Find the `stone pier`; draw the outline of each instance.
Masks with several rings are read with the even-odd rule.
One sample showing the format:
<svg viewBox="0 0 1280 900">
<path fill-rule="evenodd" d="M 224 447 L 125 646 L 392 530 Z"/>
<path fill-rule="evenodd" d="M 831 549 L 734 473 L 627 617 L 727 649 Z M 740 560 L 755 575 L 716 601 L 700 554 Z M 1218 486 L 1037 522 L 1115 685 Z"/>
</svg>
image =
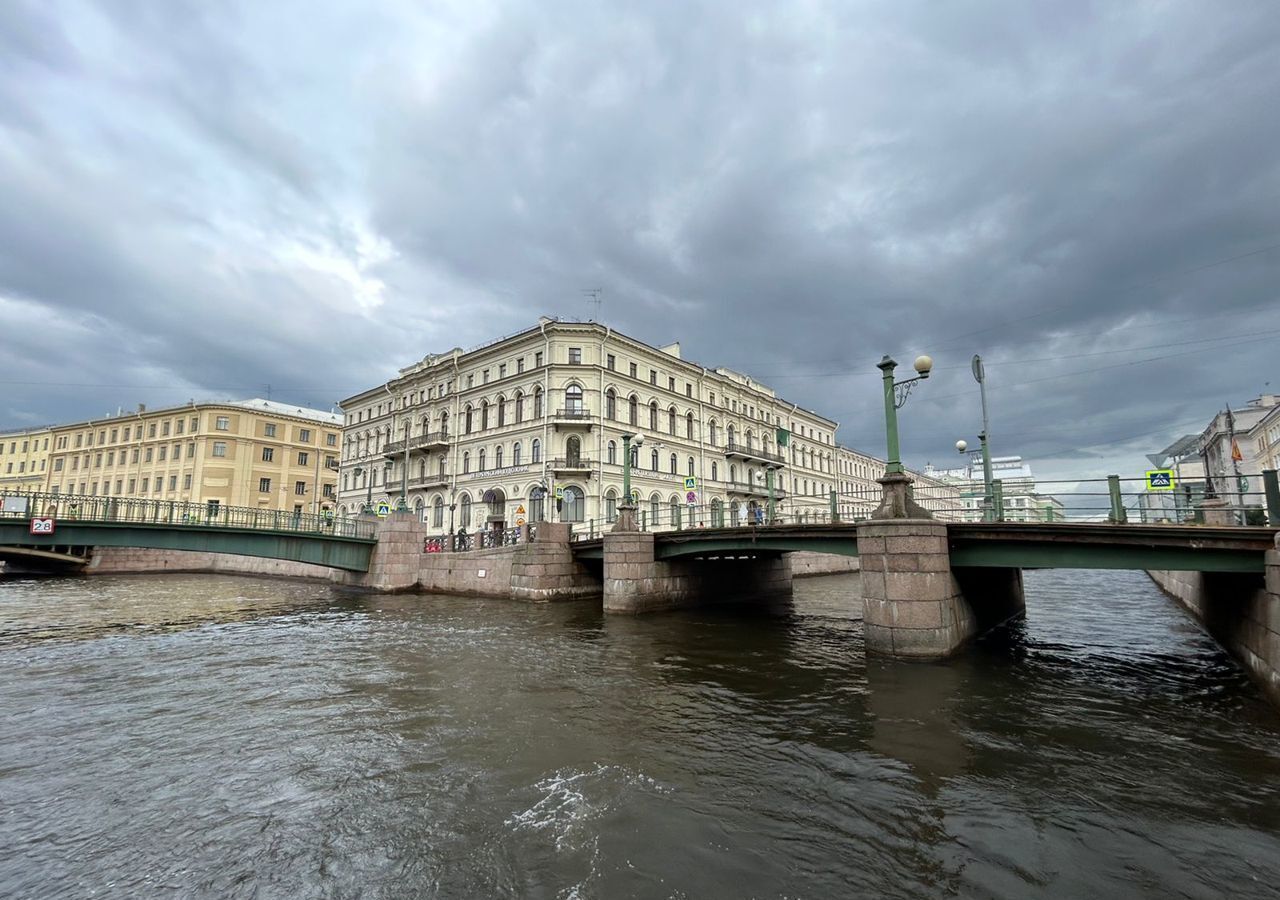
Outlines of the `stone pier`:
<svg viewBox="0 0 1280 900">
<path fill-rule="evenodd" d="M 365 573 L 340 573 L 334 578 L 347 585 L 375 591 L 396 592 L 415 590 L 419 581 L 419 569 L 427 527 L 411 511 L 397 511 L 378 521 L 376 529 L 377 544 L 371 557 L 369 570 Z"/>
<path fill-rule="evenodd" d="M 656 560 L 654 551 L 655 541 L 653 533 L 615 529 L 604 536 L 604 579 L 603 608 L 606 613 L 637 614 L 694 606 L 710 602 L 772 602 L 789 599 L 792 592 L 791 561 L 785 556 L 765 556 L 750 558 Z"/>
</svg>

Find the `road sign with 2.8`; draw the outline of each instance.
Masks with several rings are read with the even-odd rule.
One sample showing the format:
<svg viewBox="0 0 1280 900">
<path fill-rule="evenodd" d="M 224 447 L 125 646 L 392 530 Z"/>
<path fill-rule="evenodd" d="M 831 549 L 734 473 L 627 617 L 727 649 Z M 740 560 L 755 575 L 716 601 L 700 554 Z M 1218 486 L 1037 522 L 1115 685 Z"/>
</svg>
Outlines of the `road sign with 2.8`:
<svg viewBox="0 0 1280 900">
<path fill-rule="evenodd" d="M 55 533 L 55 519 L 52 517 L 34 517 L 30 520 L 29 533 L 33 535 L 51 535 Z"/>
</svg>

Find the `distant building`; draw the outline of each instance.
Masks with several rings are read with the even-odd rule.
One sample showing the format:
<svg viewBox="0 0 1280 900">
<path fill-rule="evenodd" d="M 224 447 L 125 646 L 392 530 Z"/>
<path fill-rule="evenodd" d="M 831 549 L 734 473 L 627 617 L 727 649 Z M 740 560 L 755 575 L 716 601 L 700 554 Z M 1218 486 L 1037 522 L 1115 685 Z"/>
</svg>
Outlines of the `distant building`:
<svg viewBox="0 0 1280 900">
<path fill-rule="evenodd" d="M 136 411 L 52 427 L 41 433 L 41 448 L 48 441 L 47 457 L 40 460 L 43 472 L 38 489 L 53 494 L 90 495 L 126 499 L 198 502 L 211 506 L 232 506 L 312 513 L 335 508 L 341 417 L 333 413 L 259 399 L 233 402 L 209 402 L 152 410 L 140 405 Z"/>
<path fill-rule="evenodd" d="M 1020 456 L 992 457 L 991 464 L 993 481 L 999 480 L 1003 502 L 1003 520 L 1018 522 L 1057 521 L 1065 518 L 1065 507 L 1057 497 L 1037 492 L 1035 479 L 1030 467 Z M 984 472 L 981 453 L 974 452 L 969 455 L 968 465 L 956 468 L 941 470 L 926 465 L 926 475 L 957 490 L 961 521 L 982 521 L 985 490 Z"/>
</svg>

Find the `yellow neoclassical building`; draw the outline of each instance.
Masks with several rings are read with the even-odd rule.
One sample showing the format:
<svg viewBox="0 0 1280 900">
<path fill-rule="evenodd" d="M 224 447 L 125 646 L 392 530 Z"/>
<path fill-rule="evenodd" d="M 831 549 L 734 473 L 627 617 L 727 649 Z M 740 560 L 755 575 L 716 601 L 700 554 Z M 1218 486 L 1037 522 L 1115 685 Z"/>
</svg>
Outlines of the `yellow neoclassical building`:
<svg viewBox="0 0 1280 900">
<path fill-rule="evenodd" d="M 44 490 L 47 480 L 52 432 L 49 427 L 0 433 L 0 493 L 27 493 Z"/>
<path fill-rule="evenodd" d="M 41 455 L 34 460 L 41 474 L 38 487 L 26 482 L 26 489 L 52 493 L 189 502 L 312 513 L 335 507 L 341 425 L 340 415 L 261 399 L 247 401 L 191 403 L 183 406 L 149 410 L 144 405 L 129 413 L 55 426 L 40 432 Z"/>
</svg>

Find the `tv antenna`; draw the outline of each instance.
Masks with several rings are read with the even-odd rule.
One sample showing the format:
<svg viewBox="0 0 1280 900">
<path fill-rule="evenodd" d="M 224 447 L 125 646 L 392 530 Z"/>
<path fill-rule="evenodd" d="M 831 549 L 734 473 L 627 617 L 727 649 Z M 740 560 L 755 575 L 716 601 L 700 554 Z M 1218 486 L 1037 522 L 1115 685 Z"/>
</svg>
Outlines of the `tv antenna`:
<svg viewBox="0 0 1280 900">
<path fill-rule="evenodd" d="M 599 321 L 599 316 L 602 303 L 603 288 L 589 288 L 583 289 L 582 293 L 587 297 L 587 304 L 595 304 L 595 316 L 588 321 Z"/>
</svg>

